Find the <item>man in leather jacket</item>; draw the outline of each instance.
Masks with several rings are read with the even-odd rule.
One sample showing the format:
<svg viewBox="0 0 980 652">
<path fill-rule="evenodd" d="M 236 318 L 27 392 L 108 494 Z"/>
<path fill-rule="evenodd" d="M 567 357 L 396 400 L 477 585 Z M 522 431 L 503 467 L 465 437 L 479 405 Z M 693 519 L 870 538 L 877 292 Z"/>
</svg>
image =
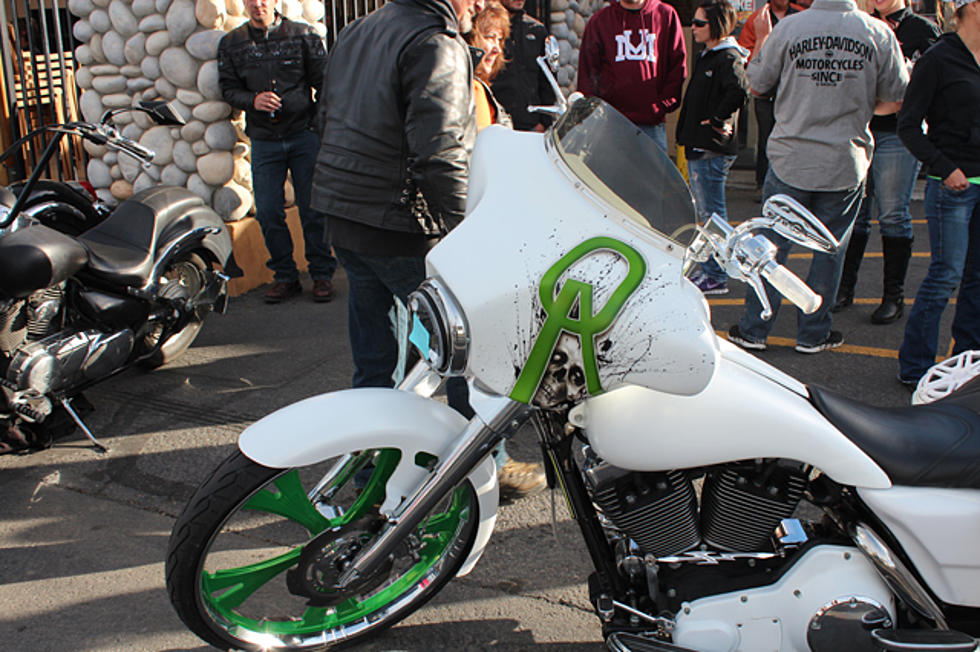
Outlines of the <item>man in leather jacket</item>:
<svg viewBox="0 0 980 652">
<path fill-rule="evenodd" d="M 510 15 L 510 35 L 504 45 L 504 56 L 507 63 L 492 84 L 492 90 L 512 118 L 515 129 L 525 131 L 543 131 L 551 121 L 547 116 L 528 112 L 527 105 L 553 105 L 555 100 L 551 86 L 537 64 L 537 57 L 543 55 L 547 31 L 544 25 L 524 12 L 525 0 L 501 0 Z"/>
<path fill-rule="evenodd" d="M 251 140 L 252 154 L 251 161 L 256 213 L 270 257 L 267 266 L 273 270 L 275 283 L 265 296 L 266 302 L 277 303 L 301 292 L 298 269 L 293 257 L 293 242 L 285 220 L 284 191 L 287 170 L 291 172 L 296 203 L 302 224 L 306 258 L 313 281 L 313 299 L 328 302 L 333 296 L 332 277 L 337 265 L 324 238 L 325 222 L 323 216 L 309 209 L 312 172 L 320 140 L 313 130 L 314 102 L 311 91 L 320 89 L 326 57 L 323 39 L 308 25 L 288 20 L 275 10 L 277 0 L 245 0 L 249 21 L 222 37 L 218 50 L 219 84 L 224 100 L 246 114 L 246 133 Z"/>
<path fill-rule="evenodd" d="M 470 55 L 461 34 L 470 30 L 473 0 L 393 0 L 345 28 L 330 53 L 321 100 L 322 138 L 314 179 L 313 206 L 327 215 L 329 237 L 349 279 L 349 332 L 355 368 L 352 386 L 393 386 L 402 373 L 398 363 L 402 329 L 392 325 L 396 297 L 402 304 L 424 278 L 424 256 L 430 248 L 464 218 L 469 160 L 476 132 Z"/>
</svg>

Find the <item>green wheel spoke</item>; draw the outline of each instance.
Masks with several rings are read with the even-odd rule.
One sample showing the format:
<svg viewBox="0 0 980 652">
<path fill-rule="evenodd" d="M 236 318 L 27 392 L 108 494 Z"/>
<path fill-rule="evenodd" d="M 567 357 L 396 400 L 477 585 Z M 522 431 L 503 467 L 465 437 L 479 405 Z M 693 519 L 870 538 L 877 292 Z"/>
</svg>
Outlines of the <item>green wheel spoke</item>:
<svg viewBox="0 0 980 652">
<path fill-rule="evenodd" d="M 256 591 L 277 575 L 296 564 L 302 551 L 300 546 L 288 552 L 273 558 L 245 566 L 202 573 L 202 592 L 213 606 L 220 610 L 225 611 L 238 607 Z M 214 594 L 223 591 L 220 596 Z"/>
<path fill-rule="evenodd" d="M 244 505 L 243 509 L 268 512 L 282 516 L 299 524 L 308 530 L 311 535 L 315 535 L 330 526 L 330 521 L 316 510 L 309 500 L 296 470 L 292 470 L 273 481 L 277 491 L 265 490 L 259 491 Z"/>
<path fill-rule="evenodd" d="M 397 466 L 401 455 L 400 451 L 393 449 L 384 449 L 378 454 L 374 462 L 375 468 L 365 487 L 346 512 L 340 517 L 329 520 L 329 527 L 333 528 L 341 526 L 358 519 L 369 511 L 377 504 L 383 502 L 385 495 L 386 483 Z"/>
</svg>

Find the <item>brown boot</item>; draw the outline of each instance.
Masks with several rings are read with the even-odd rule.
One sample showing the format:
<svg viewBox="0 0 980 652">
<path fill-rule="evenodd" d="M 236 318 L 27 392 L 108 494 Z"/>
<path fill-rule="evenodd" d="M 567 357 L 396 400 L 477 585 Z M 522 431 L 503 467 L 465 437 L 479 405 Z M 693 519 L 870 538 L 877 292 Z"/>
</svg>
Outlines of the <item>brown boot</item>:
<svg viewBox="0 0 980 652">
<path fill-rule="evenodd" d="M 330 302 L 334 297 L 334 288 L 331 280 L 327 279 L 321 280 L 314 280 L 313 287 L 313 300 L 316 302 Z"/>
<path fill-rule="evenodd" d="M 265 303 L 276 304 L 285 300 L 302 293 L 302 285 L 298 280 L 291 283 L 281 282 L 277 282 L 265 293 L 264 297 Z"/>
<path fill-rule="evenodd" d="M 500 496 L 502 500 L 515 500 L 536 494 L 546 487 L 546 477 L 543 469 L 540 464 L 519 462 L 511 459 L 498 472 L 498 479 Z"/>
</svg>

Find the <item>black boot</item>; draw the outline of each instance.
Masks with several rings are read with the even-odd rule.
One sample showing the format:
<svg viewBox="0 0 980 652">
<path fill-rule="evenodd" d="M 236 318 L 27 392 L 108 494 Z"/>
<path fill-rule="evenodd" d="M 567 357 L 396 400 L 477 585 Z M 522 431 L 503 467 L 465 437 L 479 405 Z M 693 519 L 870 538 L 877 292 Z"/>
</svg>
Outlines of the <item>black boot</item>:
<svg viewBox="0 0 980 652">
<path fill-rule="evenodd" d="M 840 283 L 837 291 L 835 304 L 831 312 L 835 313 L 849 306 L 853 303 L 855 287 L 859 268 L 869 239 L 869 235 L 852 232 L 848 248 L 845 255 Z"/>
<path fill-rule="evenodd" d="M 871 323 L 876 324 L 890 324 L 901 318 L 904 312 L 904 282 L 912 250 L 912 239 L 906 238 L 886 237 L 882 236 L 884 265 L 883 278 L 883 296 L 881 304 L 871 315 Z"/>
</svg>

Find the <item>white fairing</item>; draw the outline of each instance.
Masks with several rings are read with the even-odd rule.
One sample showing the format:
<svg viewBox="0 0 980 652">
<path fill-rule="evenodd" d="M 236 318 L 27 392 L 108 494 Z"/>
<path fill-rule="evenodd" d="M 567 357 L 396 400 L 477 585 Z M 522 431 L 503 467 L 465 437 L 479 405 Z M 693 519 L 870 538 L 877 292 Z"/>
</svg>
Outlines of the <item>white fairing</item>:
<svg viewBox="0 0 980 652">
<path fill-rule="evenodd" d="M 639 471 L 662 471 L 703 466 L 753 458 L 783 458 L 812 464 L 840 484 L 882 489 L 891 486 L 889 478 L 878 465 L 819 414 L 803 393 L 786 388 L 793 381 L 779 372 L 765 375 L 729 358 L 726 351 L 709 385 L 696 396 L 680 396 L 636 386 L 624 387 L 590 399 L 573 410 L 570 420 L 585 431 L 592 447 L 599 456 L 614 466 Z M 742 361 L 742 354 L 734 354 L 733 358 Z"/>
<path fill-rule="evenodd" d="M 895 609 L 893 596 L 878 575 L 870 561 L 855 548 L 839 546 L 819 546 L 807 552 L 776 584 L 759 588 L 712 596 L 684 604 L 677 617 L 672 641 L 679 646 L 704 652 L 809 652 L 807 632 L 810 621 L 821 608 L 835 601 L 847 602 L 852 597 L 879 604 L 886 609 L 894 621 Z"/>
<path fill-rule="evenodd" d="M 898 540 L 929 587 L 945 603 L 980 608 L 980 507 L 980 490 L 905 487 L 897 486 L 886 490 L 860 489 L 859 495 L 885 524 Z"/>
<path fill-rule="evenodd" d="M 544 139 L 538 134 L 516 132 L 492 126 L 481 132 L 472 158 L 467 218 L 427 255 L 427 272 L 445 282 L 461 305 L 472 333 L 468 372 L 498 394 L 522 400 L 511 393 L 548 316 L 538 293 L 544 277 L 567 253 L 592 238 L 607 237 L 626 244 L 642 256 L 646 273 L 610 328 L 594 336 L 599 378 L 604 391 L 629 382 L 680 394 L 695 394 L 707 384 L 716 365 L 717 352 L 706 303 L 695 287 L 681 276 L 683 250 L 655 233 L 626 219 L 607 219 L 612 210 L 581 189 L 582 184 L 562 172 L 562 163 L 545 149 Z M 631 269 L 622 256 L 608 250 L 598 250 L 573 264 L 547 292 L 557 293 L 570 278 L 592 286 L 594 311 L 601 310 Z M 575 400 L 585 396 L 585 388 L 571 383 L 562 399 Z M 574 357 L 577 338 L 566 332 L 557 346 L 570 348 L 569 357 Z"/>
<path fill-rule="evenodd" d="M 417 454 L 423 452 L 442 458 L 451 444 L 466 427 L 468 421 L 443 403 L 421 397 L 413 393 L 381 388 L 362 388 L 324 394 L 304 400 L 276 411 L 251 425 L 239 437 L 239 447 L 243 453 L 257 463 L 274 468 L 289 468 L 312 464 L 353 451 L 378 448 L 395 448 L 402 451 L 401 460 L 386 486 L 388 492 L 382 511 L 388 513 L 405 497 L 409 496 L 429 472 L 413 463 Z M 493 460 L 488 456 L 468 477 L 477 492 L 480 522 L 474 546 L 458 575 L 464 575 L 471 570 L 481 555 L 493 531 L 498 505 L 497 473 Z"/>
</svg>

